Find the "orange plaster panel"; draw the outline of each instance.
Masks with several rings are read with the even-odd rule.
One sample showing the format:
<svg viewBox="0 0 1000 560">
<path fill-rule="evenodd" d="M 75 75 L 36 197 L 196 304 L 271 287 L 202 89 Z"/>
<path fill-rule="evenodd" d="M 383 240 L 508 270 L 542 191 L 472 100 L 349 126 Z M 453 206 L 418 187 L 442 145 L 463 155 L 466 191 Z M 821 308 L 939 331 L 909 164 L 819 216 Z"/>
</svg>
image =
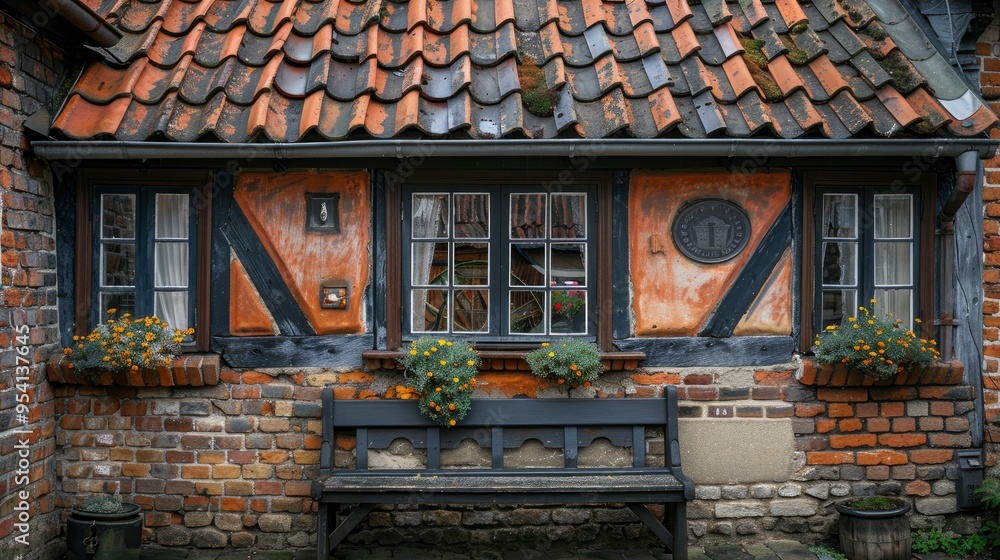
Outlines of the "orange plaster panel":
<svg viewBox="0 0 1000 560">
<path fill-rule="evenodd" d="M 369 201 L 369 177 L 366 171 L 331 172 L 327 171 L 291 172 L 284 176 L 273 173 L 250 173 L 241 175 L 234 197 L 247 216 L 299 305 L 318 335 L 364 333 L 363 294 L 369 280 L 369 258 L 371 211 Z M 340 233 L 306 231 L 306 193 L 339 193 Z M 325 285 L 347 286 L 349 290 L 348 308 L 344 309 L 321 309 L 320 304 L 320 288 Z"/>
<path fill-rule="evenodd" d="M 231 260 L 230 279 L 230 299 L 229 303 L 230 333 L 237 336 L 271 335 L 275 334 L 270 315 L 248 277 L 245 270 L 240 262 L 235 258 Z"/>
<path fill-rule="evenodd" d="M 760 292 L 746 314 L 737 325 L 734 330 L 734 336 L 791 335 L 791 309 L 792 305 L 791 290 L 791 281 L 792 267 L 790 250 L 786 250 L 785 254 L 762 288 Z"/>
<path fill-rule="evenodd" d="M 695 336 L 757 247 L 767 231 L 790 200 L 790 174 L 786 172 L 753 174 L 714 172 L 675 172 L 641 171 L 632 174 L 629 197 L 630 264 L 633 286 L 636 336 Z M 751 236 L 747 246 L 737 257 L 723 263 L 704 264 L 688 259 L 678 251 L 671 238 L 672 220 L 684 203 L 697 198 L 723 198 L 740 204 L 750 216 Z"/>
</svg>

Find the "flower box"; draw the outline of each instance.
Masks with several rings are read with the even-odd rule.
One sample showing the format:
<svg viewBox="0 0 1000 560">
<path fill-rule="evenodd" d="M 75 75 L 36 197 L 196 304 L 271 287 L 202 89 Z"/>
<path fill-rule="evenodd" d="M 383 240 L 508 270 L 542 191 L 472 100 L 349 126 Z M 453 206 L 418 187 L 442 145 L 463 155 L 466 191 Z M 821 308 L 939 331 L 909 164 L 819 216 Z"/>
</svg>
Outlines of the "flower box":
<svg viewBox="0 0 1000 560">
<path fill-rule="evenodd" d="M 131 372 L 127 371 L 109 372 L 102 375 L 96 384 L 107 386 L 113 385 L 137 387 L 218 385 L 220 378 L 220 357 L 214 354 L 199 354 L 197 355 L 184 355 L 174 359 L 170 366 L 164 366 L 154 369 L 147 369 Z M 90 382 L 79 378 L 63 355 L 58 355 L 47 362 L 47 375 L 50 382 L 70 384 L 90 384 Z"/>
<path fill-rule="evenodd" d="M 530 372 L 531 369 L 523 357 L 528 351 L 498 350 L 481 350 L 479 354 L 481 363 L 479 367 L 480 371 L 513 371 Z M 639 362 L 647 357 L 644 352 L 635 352 L 613 351 L 601 353 L 601 361 L 605 371 L 635 371 L 639 366 Z M 401 353 L 391 350 L 368 350 L 361 353 L 368 370 L 385 369 L 404 369 L 396 362 Z"/>
<path fill-rule="evenodd" d="M 866 376 L 861 372 L 845 364 L 821 365 L 813 358 L 804 356 L 795 376 L 801 384 L 812 386 L 841 387 L 919 385 L 955 385 L 963 383 L 964 365 L 959 361 L 937 362 L 927 367 L 915 367 L 911 370 L 902 372 L 891 378 L 876 380 Z"/>
</svg>

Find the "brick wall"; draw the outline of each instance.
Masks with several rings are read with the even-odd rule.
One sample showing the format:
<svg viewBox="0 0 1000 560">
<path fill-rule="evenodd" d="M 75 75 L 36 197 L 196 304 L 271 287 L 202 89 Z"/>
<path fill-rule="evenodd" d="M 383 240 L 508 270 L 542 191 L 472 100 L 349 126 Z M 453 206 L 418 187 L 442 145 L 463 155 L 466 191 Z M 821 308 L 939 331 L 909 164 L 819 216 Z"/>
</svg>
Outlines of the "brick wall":
<svg viewBox="0 0 1000 560">
<path fill-rule="evenodd" d="M 155 388 L 57 386 L 62 488 L 70 497 L 116 487 L 145 508 L 147 542 L 170 546 L 292 548 L 315 546 L 316 505 L 309 496 L 310 482 L 317 476 L 320 444 L 319 397 L 323 386 L 334 386 L 338 398 L 384 398 L 402 378 L 395 372 L 308 370 L 235 371 L 224 367 L 217 387 Z M 914 527 L 944 526 L 946 514 L 954 513 L 956 467 L 951 453 L 970 444 L 971 387 L 926 385 L 836 389 L 804 385 L 795 379 L 796 363 L 773 368 L 692 368 L 606 373 L 598 383 L 576 396 L 619 397 L 659 396 L 667 383 L 680 387 L 682 416 L 701 421 L 788 419 L 794 428 L 795 448 L 793 475 L 786 481 L 740 484 L 702 484 L 689 510 L 694 537 L 734 536 L 747 541 L 783 535 L 817 542 L 827 536 L 838 519 L 831 502 L 842 497 L 877 492 L 899 493 L 915 504 Z M 565 542 L 623 542 L 653 538 L 627 511 L 613 508 L 514 508 L 454 507 L 441 509 L 406 506 L 379 510 L 347 542 L 393 545 L 405 542 L 462 546 L 480 544 L 545 547 Z M 565 390 L 525 373 L 504 372 L 479 375 L 478 397 L 565 396 Z M 337 438 L 336 464 L 353 463 L 354 442 Z M 650 442 L 649 455 L 662 461 L 662 443 Z M 682 445 L 713 445 L 709 442 L 682 442 Z M 720 407 L 728 409 L 724 418 L 716 418 Z"/>
<path fill-rule="evenodd" d="M 63 56 L 55 47 L 0 13 L 0 187 L 2 215 L 0 250 L 3 307 L 0 311 L 0 497 L 0 558 L 7 559 L 23 553 L 25 558 L 49 558 L 58 556 L 59 513 L 56 507 L 55 448 L 55 405 L 51 388 L 45 378 L 43 362 L 58 341 L 56 304 L 55 243 L 52 185 L 43 165 L 28 154 L 22 121 L 49 101 L 57 79 L 63 69 Z M 28 409 L 17 410 L 18 396 Z M 18 388 L 17 375 L 25 377 Z M 23 543 L 26 534 L 29 545 Z"/>
<path fill-rule="evenodd" d="M 985 439 L 991 465 L 997 465 L 1000 439 L 1000 364 L 1000 156 L 984 162 L 984 252 L 984 299 L 983 303 L 984 321 L 983 342 L 984 346 L 983 387 L 986 428 Z M 995 112 L 1000 112 L 1000 22 L 995 21 L 978 40 L 976 51 L 980 64 L 980 76 L 983 96 Z M 994 130 L 991 134 L 993 138 L 1000 138 L 1000 132 Z"/>
</svg>

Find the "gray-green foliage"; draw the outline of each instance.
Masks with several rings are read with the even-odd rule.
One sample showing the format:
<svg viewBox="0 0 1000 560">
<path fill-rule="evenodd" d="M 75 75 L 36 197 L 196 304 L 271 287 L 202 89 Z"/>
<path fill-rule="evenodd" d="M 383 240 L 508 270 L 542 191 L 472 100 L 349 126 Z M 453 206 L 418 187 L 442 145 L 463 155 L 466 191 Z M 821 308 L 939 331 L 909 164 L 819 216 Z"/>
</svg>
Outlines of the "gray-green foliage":
<svg viewBox="0 0 1000 560">
<path fill-rule="evenodd" d="M 124 511 L 121 495 L 117 494 L 99 494 L 86 497 L 83 504 L 79 509 L 92 513 L 120 513 Z"/>
</svg>

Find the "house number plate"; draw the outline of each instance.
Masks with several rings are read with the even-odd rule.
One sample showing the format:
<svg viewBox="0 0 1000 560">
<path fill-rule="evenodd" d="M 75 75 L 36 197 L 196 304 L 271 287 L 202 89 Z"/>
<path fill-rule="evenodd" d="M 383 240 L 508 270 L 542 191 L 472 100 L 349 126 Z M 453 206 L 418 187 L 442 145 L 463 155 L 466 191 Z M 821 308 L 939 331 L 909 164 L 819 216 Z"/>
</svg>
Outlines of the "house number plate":
<svg viewBox="0 0 1000 560">
<path fill-rule="evenodd" d="M 750 238 L 751 228 L 749 216 L 741 206 L 733 202 L 721 199 L 695 199 L 683 205 L 672 222 L 672 233 L 674 242 L 679 250 L 690 259 L 702 263 L 720 263 L 737 256 L 746 246 Z"/>
</svg>

